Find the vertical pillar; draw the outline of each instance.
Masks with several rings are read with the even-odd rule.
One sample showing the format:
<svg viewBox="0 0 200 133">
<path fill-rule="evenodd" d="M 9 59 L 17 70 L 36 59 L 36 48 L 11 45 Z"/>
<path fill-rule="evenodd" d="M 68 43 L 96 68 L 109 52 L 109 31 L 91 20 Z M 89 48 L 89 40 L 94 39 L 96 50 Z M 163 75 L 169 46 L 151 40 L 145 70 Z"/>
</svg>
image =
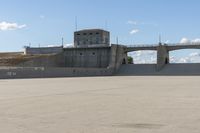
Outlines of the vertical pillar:
<svg viewBox="0 0 200 133">
<path fill-rule="evenodd" d="M 157 69 L 158 71 L 162 69 L 165 65 L 169 63 L 169 53 L 167 49 L 167 46 L 165 45 L 158 44 L 160 45 L 157 47 Z"/>
</svg>

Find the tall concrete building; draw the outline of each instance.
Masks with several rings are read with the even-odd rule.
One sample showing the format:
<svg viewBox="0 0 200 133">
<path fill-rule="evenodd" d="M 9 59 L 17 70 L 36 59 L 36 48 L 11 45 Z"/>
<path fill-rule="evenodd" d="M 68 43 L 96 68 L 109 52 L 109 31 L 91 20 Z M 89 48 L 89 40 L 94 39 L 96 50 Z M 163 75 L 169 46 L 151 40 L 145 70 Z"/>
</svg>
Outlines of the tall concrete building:
<svg viewBox="0 0 200 133">
<path fill-rule="evenodd" d="M 82 30 L 74 32 L 74 46 L 78 48 L 91 47 L 102 47 L 109 46 L 110 44 L 110 33 L 107 31 L 100 29 L 85 29 L 87 30 Z"/>
</svg>

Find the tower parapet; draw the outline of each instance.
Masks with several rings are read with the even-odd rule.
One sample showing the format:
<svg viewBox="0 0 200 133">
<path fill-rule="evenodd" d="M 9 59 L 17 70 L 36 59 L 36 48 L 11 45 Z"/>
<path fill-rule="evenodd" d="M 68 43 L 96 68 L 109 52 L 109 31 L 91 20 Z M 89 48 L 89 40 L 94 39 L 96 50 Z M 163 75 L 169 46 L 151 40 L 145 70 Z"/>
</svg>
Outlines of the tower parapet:
<svg viewBox="0 0 200 133">
<path fill-rule="evenodd" d="M 74 46 L 78 48 L 85 47 L 102 47 L 109 46 L 110 44 L 110 33 L 107 31 L 100 29 L 85 29 L 87 30 L 82 30 L 74 32 Z"/>
</svg>

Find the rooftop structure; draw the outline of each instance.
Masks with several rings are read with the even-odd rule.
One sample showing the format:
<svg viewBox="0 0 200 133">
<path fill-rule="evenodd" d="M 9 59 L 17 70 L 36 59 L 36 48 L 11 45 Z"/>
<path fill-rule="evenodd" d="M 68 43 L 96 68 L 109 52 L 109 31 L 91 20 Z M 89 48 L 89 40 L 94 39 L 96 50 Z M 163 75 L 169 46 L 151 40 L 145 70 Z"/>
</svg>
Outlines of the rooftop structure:
<svg viewBox="0 0 200 133">
<path fill-rule="evenodd" d="M 79 48 L 82 47 L 102 47 L 109 46 L 110 44 L 110 33 L 107 31 L 100 29 L 85 29 L 87 30 L 82 30 L 74 32 L 74 46 Z"/>
</svg>

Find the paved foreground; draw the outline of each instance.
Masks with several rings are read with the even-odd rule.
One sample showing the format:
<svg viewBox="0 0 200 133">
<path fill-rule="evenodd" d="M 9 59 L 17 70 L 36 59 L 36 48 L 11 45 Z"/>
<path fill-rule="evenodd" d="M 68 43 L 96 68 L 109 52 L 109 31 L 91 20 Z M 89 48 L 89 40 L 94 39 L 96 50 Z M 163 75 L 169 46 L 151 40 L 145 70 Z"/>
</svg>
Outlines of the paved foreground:
<svg viewBox="0 0 200 133">
<path fill-rule="evenodd" d="M 200 77 L 157 77 L 109 77 L 87 78 L 72 78 L 50 79 L 7 80 L 0 80 L 0 133 L 135 133 L 200 133 Z"/>
</svg>

